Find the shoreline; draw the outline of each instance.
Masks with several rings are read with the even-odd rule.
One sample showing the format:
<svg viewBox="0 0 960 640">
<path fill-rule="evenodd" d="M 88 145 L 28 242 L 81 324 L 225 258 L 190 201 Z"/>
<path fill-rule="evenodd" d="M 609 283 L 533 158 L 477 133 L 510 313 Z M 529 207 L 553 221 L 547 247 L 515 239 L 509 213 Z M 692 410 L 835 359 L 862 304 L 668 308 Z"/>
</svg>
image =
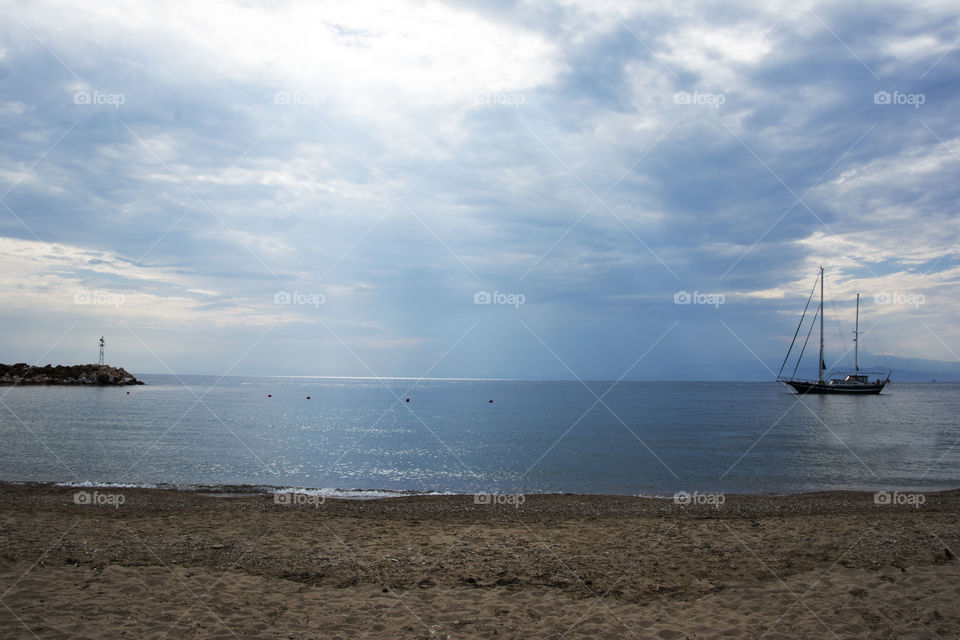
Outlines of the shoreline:
<svg viewBox="0 0 960 640">
<path fill-rule="evenodd" d="M 670 493 L 628 494 L 576 492 L 567 491 L 539 492 L 526 491 L 510 492 L 491 490 L 471 492 L 407 489 L 340 488 L 261 484 L 155 483 L 97 481 L 66 481 L 0 480 L 0 488 L 7 485 L 43 488 L 166 491 L 214 495 L 239 498 L 291 493 L 313 495 L 329 500 L 386 500 L 403 498 L 432 497 L 515 496 L 521 495 L 527 498 L 553 496 L 571 496 L 583 498 L 622 498 L 662 500 L 674 500 L 680 494 L 696 496 L 722 495 L 726 498 L 744 499 L 765 498 L 794 498 L 817 495 L 829 495 L 874 496 L 880 493 L 899 494 L 920 494 L 931 496 L 960 492 L 960 485 L 947 488 L 900 487 L 889 486 L 875 489 L 835 489 L 831 488 L 793 491 L 743 492 L 691 488 Z"/>
<path fill-rule="evenodd" d="M 212 498 L 267 512 L 271 509 L 324 506 L 326 512 L 339 515 L 360 509 L 369 513 L 396 512 L 399 505 L 413 517 L 419 512 L 460 514 L 498 512 L 539 516 L 551 514 L 570 518 L 599 515 L 705 515 L 715 518 L 731 518 L 802 515 L 877 514 L 923 512 L 960 512 L 960 488 L 938 491 L 909 491 L 893 490 L 884 492 L 831 490 L 779 494 L 775 493 L 753 494 L 713 492 L 684 492 L 686 500 L 677 496 L 570 493 L 454 493 L 365 490 L 338 491 L 344 495 L 321 493 L 329 490 L 265 485 L 231 485 L 147 486 L 119 483 L 95 483 L 0 481 L 0 506 L 28 502 L 49 505 L 70 505 L 76 494 L 124 495 L 124 507 L 151 505 L 155 508 L 197 501 L 202 504 Z M 878 493 L 888 494 L 878 501 Z M 301 499 L 287 499 L 290 494 Z M 717 495 L 722 500 L 709 500 Z"/>
<path fill-rule="evenodd" d="M 170 489 L 104 488 L 0 483 L 0 625 L 19 637 L 150 638 L 307 638 L 326 637 L 414 638 L 747 637 L 957 637 L 960 633 L 960 561 L 960 490 L 925 493 L 922 505 L 878 505 L 870 492 L 819 492 L 784 496 L 728 495 L 720 508 L 706 504 L 678 505 L 672 499 L 570 494 L 530 494 L 522 504 L 477 504 L 471 495 L 410 496 L 369 500 L 276 501 L 273 495 L 222 496 Z"/>
</svg>

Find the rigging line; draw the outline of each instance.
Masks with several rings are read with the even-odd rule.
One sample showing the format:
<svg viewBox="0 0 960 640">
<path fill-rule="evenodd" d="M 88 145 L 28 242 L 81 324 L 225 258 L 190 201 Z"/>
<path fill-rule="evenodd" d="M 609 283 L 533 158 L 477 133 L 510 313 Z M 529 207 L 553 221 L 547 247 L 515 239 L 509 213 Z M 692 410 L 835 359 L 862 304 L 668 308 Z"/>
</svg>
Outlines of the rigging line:
<svg viewBox="0 0 960 640">
<path fill-rule="evenodd" d="M 879 349 L 879 353 L 882 364 L 884 369 L 890 370 L 891 368 L 886 356 L 886 350 L 882 344 L 878 344 Z"/>
<path fill-rule="evenodd" d="M 796 377 L 796 372 L 802 359 L 802 356 L 804 352 L 808 342 L 813 329 L 816 324 L 817 316 L 822 310 L 818 309 L 817 313 L 815 313 L 802 348 L 796 364 L 793 371 L 791 378 Z"/>
<path fill-rule="evenodd" d="M 850 349 L 847 347 L 836 306 L 833 300 L 830 301 L 838 334 L 840 338 L 842 357 L 848 361 L 846 363 L 849 368 L 849 364 Z"/>
<path fill-rule="evenodd" d="M 849 353 L 839 319 L 840 315 L 837 311 L 837 308 L 834 300 L 832 296 L 828 295 L 830 302 L 836 327 L 840 338 L 842 353 L 842 357 L 848 361 L 846 363 L 849 368 Z"/>
<path fill-rule="evenodd" d="M 787 353 L 778 373 L 777 378 L 779 379 L 784 367 L 788 360 L 791 352 L 794 346 L 795 341 L 800 329 L 811 300 L 816 289 L 816 281 L 815 281 L 805 306 L 799 323 L 794 335 Z"/>
<path fill-rule="evenodd" d="M 876 344 L 877 352 L 869 352 L 874 356 L 878 356 L 883 369 L 890 370 L 891 368 L 886 356 L 886 351 L 883 345 L 878 341 L 875 343 L 870 342 L 868 337 L 865 345 L 862 341 L 860 347 L 862 353 L 867 349 L 867 345 L 871 345 Z M 865 336 L 869 336 L 870 331 L 874 327 L 872 326 L 868 330 L 860 335 Z"/>
</svg>

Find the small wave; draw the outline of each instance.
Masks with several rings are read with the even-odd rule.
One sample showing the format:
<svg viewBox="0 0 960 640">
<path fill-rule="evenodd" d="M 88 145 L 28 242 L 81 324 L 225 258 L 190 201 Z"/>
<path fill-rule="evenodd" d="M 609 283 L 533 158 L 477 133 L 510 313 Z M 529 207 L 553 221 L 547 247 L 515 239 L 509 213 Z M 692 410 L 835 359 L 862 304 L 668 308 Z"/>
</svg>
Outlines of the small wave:
<svg viewBox="0 0 960 640">
<path fill-rule="evenodd" d="M 295 493 L 337 499 L 368 500 L 377 499 L 419 496 L 450 495 L 457 495 L 452 492 L 431 491 L 397 490 L 351 489 L 346 490 L 337 488 L 315 488 L 293 487 L 275 487 L 273 493 L 280 494 Z"/>
<path fill-rule="evenodd" d="M 89 481 L 70 481 L 68 482 L 57 482 L 53 485 L 59 487 L 84 488 L 108 488 L 125 489 L 134 488 L 155 489 L 159 488 L 174 489 L 180 488 L 175 486 L 162 483 L 127 483 L 111 482 Z"/>
<path fill-rule="evenodd" d="M 334 499 L 366 500 L 415 496 L 456 495 L 452 492 L 407 490 L 318 488 L 260 485 L 204 484 L 140 483 L 108 482 L 104 481 L 71 481 L 51 483 L 56 487 L 110 489 L 152 489 L 173 490 L 212 494 L 220 496 L 243 496 L 293 493 L 310 495 Z"/>
</svg>

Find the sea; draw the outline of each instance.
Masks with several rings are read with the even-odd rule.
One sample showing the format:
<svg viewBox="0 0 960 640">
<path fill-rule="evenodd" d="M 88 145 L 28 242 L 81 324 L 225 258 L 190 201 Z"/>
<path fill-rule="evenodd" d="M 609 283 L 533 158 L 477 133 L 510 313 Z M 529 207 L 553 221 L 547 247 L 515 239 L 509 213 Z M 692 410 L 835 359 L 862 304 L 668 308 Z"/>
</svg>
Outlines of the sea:
<svg viewBox="0 0 960 640">
<path fill-rule="evenodd" d="M 0 480 L 94 486 L 174 487 L 224 493 L 306 490 L 329 496 L 364 498 L 430 493 L 449 494 L 494 493 L 504 494 L 569 493 L 668 496 L 678 492 L 780 494 L 826 490 L 907 491 L 960 488 L 960 383 L 892 383 L 878 396 L 801 396 L 773 382 L 638 382 L 278 377 L 230 377 L 142 375 L 145 386 L 125 387 L 0 387 Z"/>
</svg>

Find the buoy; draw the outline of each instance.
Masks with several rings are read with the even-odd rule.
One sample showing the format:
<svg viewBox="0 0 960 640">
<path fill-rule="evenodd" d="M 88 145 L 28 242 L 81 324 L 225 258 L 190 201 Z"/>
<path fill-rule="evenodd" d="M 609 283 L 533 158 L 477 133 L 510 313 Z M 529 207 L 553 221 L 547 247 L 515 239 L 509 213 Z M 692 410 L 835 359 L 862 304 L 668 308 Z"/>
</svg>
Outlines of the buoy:
<svg viewBox="0 0 960 640">
<path fill-rule="evenodd" d="M 492 399 L 487 402 L 492 403 L 493 403 L 493 400 Z"/>
<path fill-rule="evenodd" d="M 307 400 L 311 399 L 311 396 L 306 396 L 306 398 Z"/>
<path fill-rule="evenodd" d="M 128 391 L 125 393 L 128 395 L 130 395 L 130 392 Z"/>
<path fill-rule="evenodd" d="M 408 403 L 410 402 L 410 398 L 406 398 L 405 402 L 406 401 Z"/>
<path fill-rule="evenodd" d="M 268 398 L 272 397 L 272 394 L 268 394 L 267 398 L 268 396 Z"/>
</svg>

